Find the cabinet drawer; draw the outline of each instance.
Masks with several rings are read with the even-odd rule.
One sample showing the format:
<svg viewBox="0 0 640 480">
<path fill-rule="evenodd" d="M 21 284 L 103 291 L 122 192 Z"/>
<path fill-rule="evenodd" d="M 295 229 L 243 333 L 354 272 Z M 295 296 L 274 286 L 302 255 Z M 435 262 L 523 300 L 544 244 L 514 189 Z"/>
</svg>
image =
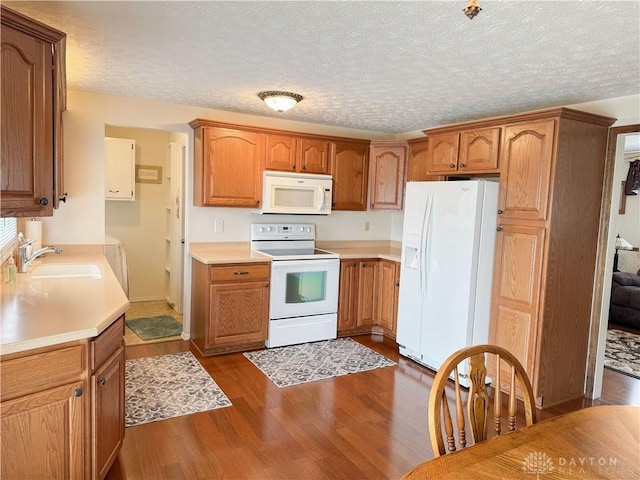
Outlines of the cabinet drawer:
<svg viewBox="0 0 640 480">
<path fill-rule="evenodd" d="M 210 281 L 215 282 L 243 281 L 264 280 L 268 280 L 270 272 L 270 263 L 264 263 L 258 264 L 250 263 L 246 263 L 244 264 L 240 264 L 221 266 L 216 266 L 210 267 Z"/>
<path fill-rule="evenodd" d="M 54 350 L 42 352 L 2 362 L 1 389 L 1 400 L 3 401 L 45 390 L 51 387 L 73 382 L 82 378 L 86 364 L 85 355 L 85 346 L 80 344 Z"/>
<path fill-rule="evenodd" d="M 91 354 L 90 359 L 92 371 L 99 367 L 107 359 L 122 345 L 124 336 L 124 317 L 121 317 L 117 320 L 101 334 L 93 340 L 91 342 Z"/>
</svg>

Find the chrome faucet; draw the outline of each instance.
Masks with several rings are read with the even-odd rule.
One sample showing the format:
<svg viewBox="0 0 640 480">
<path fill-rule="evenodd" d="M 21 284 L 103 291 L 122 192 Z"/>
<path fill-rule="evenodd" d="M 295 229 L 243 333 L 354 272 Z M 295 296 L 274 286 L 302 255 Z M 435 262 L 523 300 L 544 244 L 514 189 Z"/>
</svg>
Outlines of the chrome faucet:
<svg viewBox="0 0 640 480">
<path fill-rule="evenodd" d="M 35 241 L 28 241 L 18 246 L 17 262 L 17 266 L 18 272 L 23 273 L 27 273 L 29 268 L 30 263 L 35 259 L 46 253 L 50 252 L 54 252 L 58 254 L 62 253 L 62 249 L 57 247 L 52 246 L 44 247 L 35 251 L 30 255 L 27 254 L 27 247 Z"/>
</svg>

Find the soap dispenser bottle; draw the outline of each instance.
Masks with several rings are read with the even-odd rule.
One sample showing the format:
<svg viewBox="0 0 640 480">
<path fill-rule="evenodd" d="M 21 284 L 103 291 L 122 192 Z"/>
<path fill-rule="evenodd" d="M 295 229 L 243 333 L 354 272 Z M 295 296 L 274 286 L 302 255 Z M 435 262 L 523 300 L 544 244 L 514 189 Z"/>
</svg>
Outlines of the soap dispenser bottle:
<svg viewBox="0 0 640 480">
<path fill-rule="evenodd" d="M 12 254 L 7 261 L 6 272 L 6 279 L 7 283 L 12 284 L 16 282 L 16 267 L 14 257 Z"/>
</svg>

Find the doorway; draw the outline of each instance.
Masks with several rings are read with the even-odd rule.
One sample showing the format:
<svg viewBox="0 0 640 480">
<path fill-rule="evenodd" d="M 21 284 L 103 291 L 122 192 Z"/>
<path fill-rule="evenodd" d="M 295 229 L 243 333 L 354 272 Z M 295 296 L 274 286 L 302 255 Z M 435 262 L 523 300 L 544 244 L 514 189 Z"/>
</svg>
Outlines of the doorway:
<svg viewBox="0 0 640 480">
<path fill-rule="evenodd" d="M 596 260 L 597 270 L 594 289 L 594 294 L 591 324 L 591 338 L 589 347 L 585 388 L 585 396 L 589 398 L 597 398 L 601 396 L 604 365 L 604 355 L 606 343 L 608 320 L 608 314 L 611 288 L 615 239 L 618 227 L 618 212 L 621 207 L 621 180 L 627 173 L 628 165 L 624 157 L 627 138 L 632 138 L 627 149 L 640 148 L 631 145 L 640 134 L 640 124 L 610 128 L 605 169 L 605 176 L 599 236 L 599 243 L 598 256 Z"/>
<path fill-rule="evenodd" d="M 121 243 L 127 258 L 129 300 L 132 305 L 128 318 L 135 312 L 137 317 L 144 316 L 146 305 L 150 305 L 149 316 L 160 308 L 181 322 L 184 302 L 183 290 L 184 252 L 184 171 L 188 138 L 187 134 L 151 129 L 105 125 L 105 138 L 127 139 L 132 143 L 135 154 L 135 168 L 124 170 L 130 172 L 133 195 L 121 200 L 105 199 L 105 236 L 115 239 Z"/>
</svg>

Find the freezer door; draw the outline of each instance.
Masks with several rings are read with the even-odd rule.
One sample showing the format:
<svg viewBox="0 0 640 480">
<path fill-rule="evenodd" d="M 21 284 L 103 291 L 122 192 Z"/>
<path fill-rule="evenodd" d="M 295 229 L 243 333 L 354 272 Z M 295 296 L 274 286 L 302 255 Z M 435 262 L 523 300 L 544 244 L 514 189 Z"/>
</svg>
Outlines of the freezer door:
<svg viewBox="0 0 640 480">
<path fill-rule="evenodd" d="M 425 218 L 429 201 L 433 194 L 431 187 L 432 182 L 408 182 L 406 186 L 404 207 L 405 206 L 401 260 L 400 284 L 396 340 L 400 347 L 400 353 L 407 356 L 414 356 L 419 354 L 422 325 L 422 311 L 424 284 L 422 275 L 423 241 Z"/>
</svg>

